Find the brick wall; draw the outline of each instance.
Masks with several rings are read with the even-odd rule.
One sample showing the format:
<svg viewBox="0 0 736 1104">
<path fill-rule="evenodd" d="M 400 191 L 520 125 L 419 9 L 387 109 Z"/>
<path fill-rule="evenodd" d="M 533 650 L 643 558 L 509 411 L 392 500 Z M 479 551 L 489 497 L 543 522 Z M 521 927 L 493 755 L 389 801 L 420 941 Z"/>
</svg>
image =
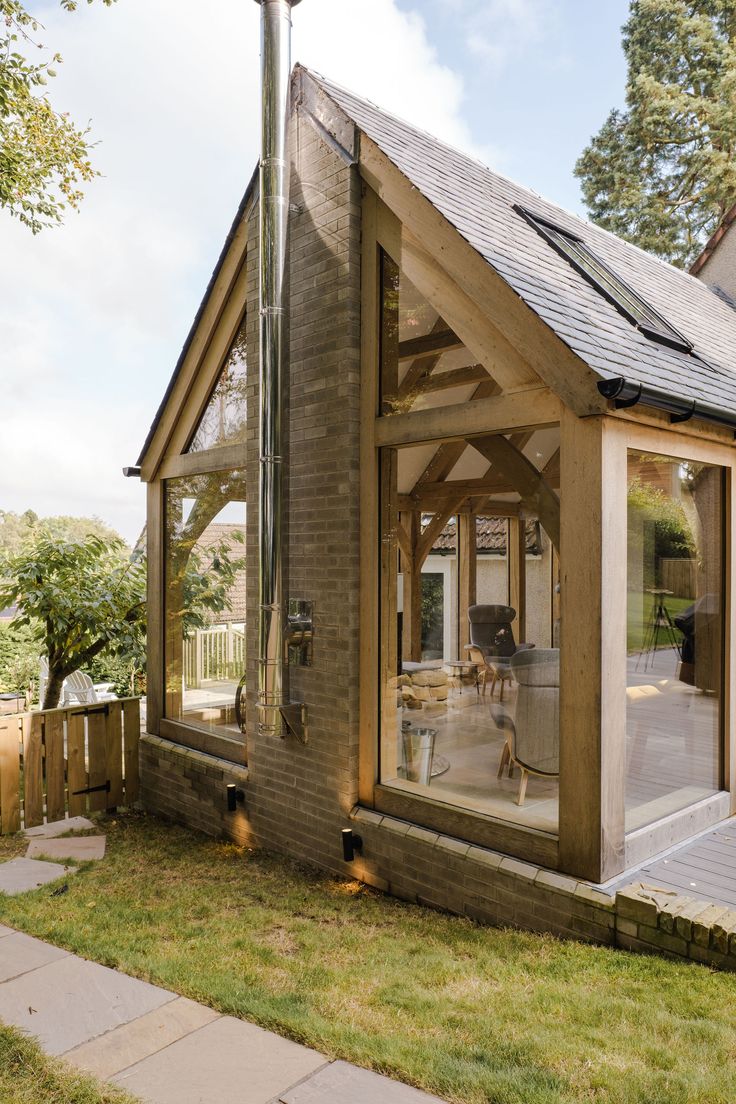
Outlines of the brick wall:
<svg viewBox="0 0 736 1104">
<path fill-rule="evenodd" d="M 244 790 L 248 777 L 247 769 L 182 746 L 150 734 L 142 734 L 140 746 L 141 785 L 140 798 L 144 807 L 169 819 L 187 824 L 210 835 L 225 836 L 243 845 L 252 844 L 252 832 L 240 805 L 235 814 L 227 811 L 226 786 L 231 783 Z"/>
</svg>

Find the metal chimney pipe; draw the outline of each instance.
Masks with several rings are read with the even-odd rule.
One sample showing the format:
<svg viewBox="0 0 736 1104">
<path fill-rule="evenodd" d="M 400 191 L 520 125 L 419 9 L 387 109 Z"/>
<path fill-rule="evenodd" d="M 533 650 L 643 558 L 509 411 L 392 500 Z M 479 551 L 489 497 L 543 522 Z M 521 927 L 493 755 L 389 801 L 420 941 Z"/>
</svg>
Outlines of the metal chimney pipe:
<svg viewBox="0 0 736 1104">
<path fill-rule="evenodd" d="M 286 148 L 289 106 L 291 7 L 300 0 L 256 0 L 261 6 L 261 36 L 262 142 L 259 172 L 260 196 L 260 283 L 259 300 L 260 394 L 258 718 L 259 730 L 263 735 L 285 736 L 285 728 L 294 729 L 294 708 L 289 706 L 284 677 L 284 608 L 282 546 L 282 378 L 285 366 L 289 319 L 284 297 L 289 199 L 289 167 Z"/>
</svg>

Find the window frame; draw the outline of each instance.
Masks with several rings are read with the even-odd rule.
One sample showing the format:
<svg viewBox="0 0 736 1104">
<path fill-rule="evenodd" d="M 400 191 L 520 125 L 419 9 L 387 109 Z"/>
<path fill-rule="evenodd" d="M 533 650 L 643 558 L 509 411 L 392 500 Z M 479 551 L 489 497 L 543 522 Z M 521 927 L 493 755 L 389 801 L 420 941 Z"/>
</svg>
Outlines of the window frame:
<svg viewBox="0 0 736 1104">
<path fill-rule="evenodd" d="M 620 276 L 578 235 L 525 208 L 519 204 L 513 204 L 513 210 L 523 218 L 549 245 L 560 256 L 607 301 L 640 332 L 650 340 L 687 354 L 694 355 L 694 345 L 686 338 Z M 619 299 L 569 252 L 562 247 L 553 234 L 568 240 L 583 254 L 588 256 L 593 264 L 605 272 L 613 284 L 618 284 L 631 299 L 641 304 L 643 313 L 649 314 L 661 325 L 662 329 L 655 329 L 643 322 Z"/>
</svg>

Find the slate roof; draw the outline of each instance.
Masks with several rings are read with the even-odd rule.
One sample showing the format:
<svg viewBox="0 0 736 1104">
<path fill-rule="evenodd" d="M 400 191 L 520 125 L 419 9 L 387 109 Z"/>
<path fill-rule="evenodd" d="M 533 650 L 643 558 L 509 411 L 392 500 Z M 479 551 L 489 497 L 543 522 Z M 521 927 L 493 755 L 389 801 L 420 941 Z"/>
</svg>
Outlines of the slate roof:
<svg viewBox="0 0 736 1104">
<path fill-rule="evenodd" d="M 491 170 L 478 161 L 310 71 L 305 71 L 541 318 L 601 379 L 624 378 L 665 391 L 676 398 L 706 402 L 732 415 L 736 409 L 736 343 L 736 312 L 701 281 L 557 206 Z M 696 356 L 674 350 L 645 337 L 560 256 L 511 208 L 515 202 L 578 236 L 693 344 Z"/>
</svg>

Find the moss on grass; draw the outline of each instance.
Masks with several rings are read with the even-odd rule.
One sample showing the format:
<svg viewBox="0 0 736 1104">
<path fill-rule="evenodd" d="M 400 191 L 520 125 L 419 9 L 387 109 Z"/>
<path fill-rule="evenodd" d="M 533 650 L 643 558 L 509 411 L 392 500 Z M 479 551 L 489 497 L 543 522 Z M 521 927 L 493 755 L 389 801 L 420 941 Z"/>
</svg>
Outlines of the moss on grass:
<svg viewBox="0 0 736 1104">
<path fill-rule="evenodd" d="M 53 886 L 13 898 L 0 898 L 0 920 L 83 955 L 260 1024 L 327 1053 L 394 1076 L 451 1100 L 471 1104 L 702 1104 L 733 1104 L 736 1079 L 736 978 L 701 967 L 558 940 L 550 936 L 488 928 L 382 896 L 356 882 L 341 880 L 274 855 L 256 853 L 142 816 L 124 816 L 106 823 L 108 842 L 105 862 L 81 864 L 64 895 L 52 897 Z"/>
</svg>

